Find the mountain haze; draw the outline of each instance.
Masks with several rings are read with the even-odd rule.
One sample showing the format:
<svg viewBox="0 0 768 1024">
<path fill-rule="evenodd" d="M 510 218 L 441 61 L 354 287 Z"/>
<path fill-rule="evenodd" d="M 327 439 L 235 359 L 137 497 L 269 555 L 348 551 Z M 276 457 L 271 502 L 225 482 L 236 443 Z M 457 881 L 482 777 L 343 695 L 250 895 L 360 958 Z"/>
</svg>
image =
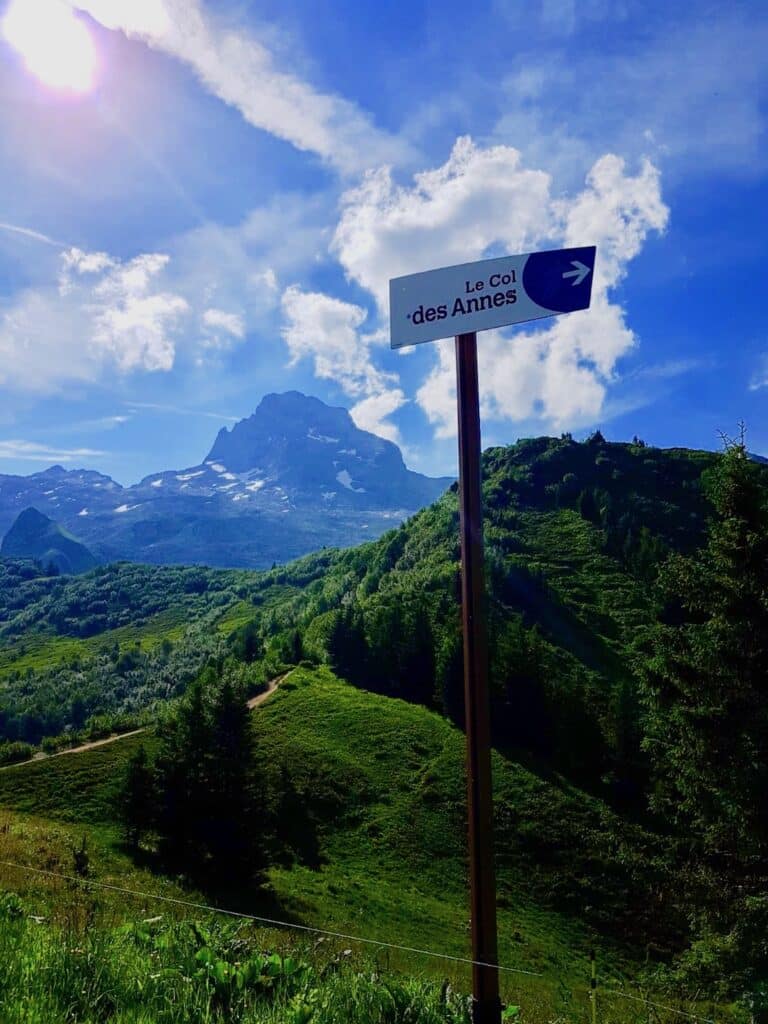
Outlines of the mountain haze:
<svg viewBox="0 0 768 1024">
<path fill-rule="evenodd" d="M 207 457 L 196 466 L 151 474 L 135 485 L 125 488 L 109 477 L 89 470 L 66 470 L 59 466 L 25 477 L 0 475 L 0 531 L 9 527 L 21 510 L 32 505 L 79 535 L 101 561 L 129 560 L 159 564 L 207 564 L 212 566 L 263 568 L 326 546 L 348 546 L 379 535 L 438 497 L 451 482 L 450 478 L 430 478 L 408 470 L 396 445 L 356 427 L 347 409 L 329 407 L 321 401 L 295 392 L 266 395 L 252 416 L 219 433 Z"/>
</svg>

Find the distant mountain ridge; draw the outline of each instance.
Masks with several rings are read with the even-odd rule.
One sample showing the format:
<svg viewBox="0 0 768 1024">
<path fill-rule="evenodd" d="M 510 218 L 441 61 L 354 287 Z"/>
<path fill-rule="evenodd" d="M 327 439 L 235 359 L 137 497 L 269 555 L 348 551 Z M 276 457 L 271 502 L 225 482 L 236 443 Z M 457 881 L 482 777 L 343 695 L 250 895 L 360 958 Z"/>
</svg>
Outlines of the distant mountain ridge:
<svg viewBox="0 0 768 1024">
<path fill-rule="evenodd" d="M 32 506 L 77 534 L 101 561 L 128 560 L 162 564 L 207 564 L 212 566 L 262 568 L 327 546 L 349 546 L 377 536 L 434 500 L 452 483 L 451 478 L 430 478 L 408 470 L 397 445 L 356 427 L 347 409 L 330 407 L 320 400 L 295 392 L 266 395 L 252 416 L 219 433 L 207 457 L 197 466 L 151 474 L 135 485 L 125 488 L 109 477 L 91 470 L 67 470 L 58 465 L 29 476 L 0 475 L 0 534 L 7 529 L 23 509 Z"/>
<path fill-rule="evenodd" d="M 4 538 L 0 547 L 0 556 L 7 558 L 34 559 L 45 568 L 53 566 L 57 572 L 64 574 L 76 574 L 90 570 L 98 564 L 97 558 L 75 537 L 52 520 L 34 508 L 30 507 L 22 511 Z"/>
</svg>

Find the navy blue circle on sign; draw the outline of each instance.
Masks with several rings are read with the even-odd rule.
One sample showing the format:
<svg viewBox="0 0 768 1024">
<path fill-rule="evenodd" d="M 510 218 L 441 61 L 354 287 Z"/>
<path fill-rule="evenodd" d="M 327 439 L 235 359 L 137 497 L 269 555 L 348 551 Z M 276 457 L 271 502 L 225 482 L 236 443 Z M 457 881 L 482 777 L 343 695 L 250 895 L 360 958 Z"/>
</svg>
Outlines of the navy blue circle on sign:
<svg viewBox="0 0 768 1024">
<path fill-rule="evenodd" d="M 595 246 L 533 253 L 526 262 L 523 274 L 523 287 L 528 296 L 539 305 L 554 312 L 571 312 L 589 307 L 596 250 Z"/>
</svg>

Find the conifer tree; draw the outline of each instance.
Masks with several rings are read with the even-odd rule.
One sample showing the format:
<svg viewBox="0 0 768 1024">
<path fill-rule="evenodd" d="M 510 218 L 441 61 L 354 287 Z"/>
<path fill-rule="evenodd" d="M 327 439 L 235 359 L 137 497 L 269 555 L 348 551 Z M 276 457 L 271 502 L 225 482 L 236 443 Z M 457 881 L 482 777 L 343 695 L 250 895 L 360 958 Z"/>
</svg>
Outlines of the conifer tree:
<svg viewBox="0 0 768 1024">
<path fill-rule="evenodd" d="M 768 852 L 768 550 L 768 491 L 763 470 L 749 459 L 743 439 L 729 443 L 707 483 L 714 511 L 705 548 L 697 557 L 671 556 L 658 577 L 665 605 L 662 620 L 651 636 L 640 677 L 645 716 L 645 746 L 654 763 L 656 785 L 652 803 L 677 829 L 692 882 L 691 911 L 699 936 L 707 936 L 720 949 L 728 949 L 739 968 L 750 967 L 754 978 L 768 976 L 768 901 L 766 879 Z"/>
<path fill-rule="evenodd" d="M 237 878 L 245 877 L 261 866 L 256 852 L 259 840 L 260 810 L 254 806 L 253 774 L 254 750 L 252 727 L 244 691 L 226 679 L 216 690 L 211 707 L 211 765 L 212 769 L 209 784 L 209 833 L 207 837 L 208 853 L 215 866 Z"/>
<path fill-rule="evenodd" d="M 156 795 L 153 773 L 143 743 L 129 760 L 123 792 L 122 815 L 126 839 L 133 848 L 137 850 L 142 838 L 153 825 L 156 811 L 155 807 Z"/>
<path fill-rule="evenodd" d="M 262 802 L 254 784 L 254 754 L 251 724 L 243 689 L 228 680 L 218 681 L 216 669 L 208 668 L 193 686 L 174 717 L 164 725 L 162 732 L 163 745 L 157 761 L 157 780 L 159 812 L 157 825 L 165 855 L 179 866 L 216 884 L 236 882 L 256 875 L 262 866 Z"/>
</svg>

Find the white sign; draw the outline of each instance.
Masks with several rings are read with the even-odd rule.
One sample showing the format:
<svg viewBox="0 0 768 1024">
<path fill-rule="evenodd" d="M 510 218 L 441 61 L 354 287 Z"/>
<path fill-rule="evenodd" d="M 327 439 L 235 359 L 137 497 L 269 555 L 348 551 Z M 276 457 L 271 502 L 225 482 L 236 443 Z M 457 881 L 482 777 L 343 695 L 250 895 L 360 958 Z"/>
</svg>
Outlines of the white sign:
<svg viewBox="0 0 768 1024">
<path fill-rule="evenodd" d="M 390 281 L 390 313 L 391 347 L 398 348 L 471 332 L 481 331 L 582 309 L 589 308 L 596 248 L 592 246 L 510 256 L 454 266 L 401 277 Z"/>
</svg>

